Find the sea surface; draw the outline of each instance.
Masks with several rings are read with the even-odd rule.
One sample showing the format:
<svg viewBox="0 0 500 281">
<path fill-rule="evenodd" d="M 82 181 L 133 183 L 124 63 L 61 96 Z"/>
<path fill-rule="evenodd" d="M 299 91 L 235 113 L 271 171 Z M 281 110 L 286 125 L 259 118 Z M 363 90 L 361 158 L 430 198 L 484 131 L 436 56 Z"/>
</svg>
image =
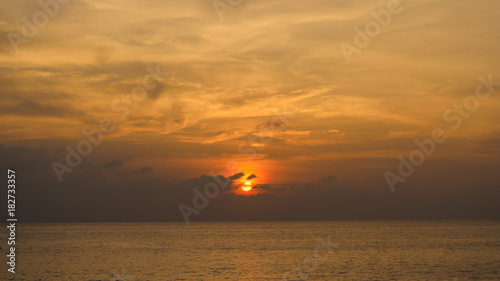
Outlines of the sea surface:
<svg viewBox="0 0 500 281">
<path fill-rule="evenodd" d="M 7 244 L 4 237 L 1 242 L 3 264 L 0 280 L 58 281 L 109 280 L 137 281 L 176 280 L 447 280 L 451 281 L 474 280 L 500 280 L 500 221 L 330 221 L 326 222 L 236 222 L 186 223 L 88 223 L 66 224 L 32 224 L 20 223 L 17 230 L 16 247 L 16 274 L 7 273 Z"/>
</svg>

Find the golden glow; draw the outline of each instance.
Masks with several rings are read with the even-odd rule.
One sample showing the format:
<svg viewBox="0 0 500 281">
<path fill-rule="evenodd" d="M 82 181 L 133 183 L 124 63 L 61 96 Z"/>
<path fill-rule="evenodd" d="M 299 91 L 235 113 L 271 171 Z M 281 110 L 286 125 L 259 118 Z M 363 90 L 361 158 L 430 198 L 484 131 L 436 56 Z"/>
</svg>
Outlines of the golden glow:
<svg viewBox="0 0 500 281">
<path fill-rule="evenodd" d="M 470 158 L 487 165 L 500 162 L 497 154 L 484 152 L 480 144 L 494 145 L 491 151 L 497 151 L 499 138 L 500 99 L 492 95 L 475 112 L 457 113 L 453 104 L 461 105 L 467 96 L 473 95 L 481 75 L 493 85 L 500 80 L 500 73 L 489 73 L 498 68 L 500 53 L 497 49 L 499 27 L 497 1 L 487 0 L 480 5 L 472 1 L 441 1 L 423 17 L 421 12 L 431 0 L 401 2 L 402 13 L 397 22 L 380 29 L 380 35 L 368 38 L 374 43 L 349 54 L 357 45 L 356 25 L 365 33 L 372 22 L 370 11 L 387 10 L 382 2 L 317 1 L 313 6 L 302 0 L 286 6 L 287 12 L 282 14 L 281 1 L 255 1 L 232 12 L 231 24 L 221 24 L 214 8 L 196 1 L 156 1 L 152 6 L 133 1 L 105 1 L 68 2 L 72 17 L 60 14 L 33 40 L 13 39 L 20 54 L 8 43 L 2 44 L 0 80 L 1 145 L 6 148 L 23 146 L 53 149 L 66 146 L 75 147 L 87 138 L 80 131 L 99 129 L 99 120 L 109 119 L 116 128 L 104 141 L 106 148 L 89 155 L 97 165 L 123 159 L 127 164 L 119 169 L 145 169 L 149 176 L 166 181 L 197 178 L 211 170 L 227 177 L 244 171 L 245 178 L 235 180 L 231 193 L 250 195 L 276 191 L 261 186 L 287 183 L 316 181 L 327 175 L 340 175 L 354 186 L 372 186 L 374 180 L 385 186 L 381 164 L 392 170 L 401 152 L 405 158 L 414 149 L 413 140 L 429 138 L 433 128 L 443 128 L 447 136 L 458 142 L 447 142 L 442 161 L 450 161 L 448 165 Z M 0 11 L 14 16 L 21 12 L 29 18 L 41 10 L 36 1 L 1 1 Z M 1 31 L 20 35 L 21 24 L 15 20 L 1 20 Z M 442 116 L 450 108 L 449 120 L 461 120 L 470 113 L 471 123 L 454 130 L 454 122 L 443 122 Z M 137 99 L 135 92 L 144 83 L 155 86 L 147 89 L 143 99 Z M 110 180 L 124 180 L 111 169 L 102 170 Z M 250 174 L 256 174 L 249 191 L 242 190 Z M 146 34 L 142 30 L 154 21 L 157 27 Z M 491 88 L 483 86 L 478 93 L 486 96 Z M 259 15 L 259 22 L 243 13 Z M 74 40 L 66 40 L 75 34 L 85 34 Z M 147 176 L 142 172 L 129 174 L 135 177 Z M 74 177 L 75 173 L 64 173 L 63 177 Z M 129 12 L 147 17 L 127 16 Z M 419 42 L 430 42 L 424 49 Z M 357 176 L 368 171 L 366 178 Z M 260 40 L 249 40 L 249 34 Z M 119 39 L 108 34 L 121 34 Z M 95 10 L 92 17 L 84 16 Z"/>
<path fill-rule="evenodd" d="M 254 173 L 245 172 L 245 175 L 240 179 L 241 185 L 242 183 L 241 190 L 244 191 L 246 193 L 252 190 L 252 187 L 255 183 L 255 179 L 248 179 L 249 176 L 253 174 Z"/>
</svg>

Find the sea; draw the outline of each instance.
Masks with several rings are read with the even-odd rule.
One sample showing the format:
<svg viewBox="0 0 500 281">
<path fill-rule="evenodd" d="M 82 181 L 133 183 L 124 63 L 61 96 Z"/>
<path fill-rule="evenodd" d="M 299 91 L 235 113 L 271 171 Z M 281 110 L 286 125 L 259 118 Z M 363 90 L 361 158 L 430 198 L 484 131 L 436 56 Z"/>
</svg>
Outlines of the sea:
<svg viewBox="0 0 500 281">
<path fill-rule="evenodd" d="M 101 280 L 115 281 L 212 280 L 446 280 L 451 281 L 474 280 L 500 280 L 500 221 L 322 221 L 318 222 L 212 222 L 172 223 L 77 223 L 37 224 L 19 223 L 16 230 L 16 264 L 15 273 L 8 272 L 7 257 L 9 249 L 5 236 L 1 241 L 3 265 L 0 280 L 63 281 Z"/>
</svg>

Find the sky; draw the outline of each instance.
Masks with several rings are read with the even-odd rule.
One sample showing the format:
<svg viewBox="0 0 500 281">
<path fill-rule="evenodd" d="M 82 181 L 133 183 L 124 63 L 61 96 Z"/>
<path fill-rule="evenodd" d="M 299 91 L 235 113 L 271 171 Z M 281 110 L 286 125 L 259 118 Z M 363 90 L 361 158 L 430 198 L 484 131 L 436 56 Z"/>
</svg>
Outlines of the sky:
<svg viewBox="0 0 500 281">
<path fill-rule="evenodd" d="M 295 1 L 264 0 L 244 1 L 158 1 L 119 1 L 47 0 L 43 6 L 36 1 L 2 1 L 0 12 L 0 167 L 17 171 L 18 214 L 27 222 L 107 221 L 321 220 L 342 219 L 499 219 L 500 117 L 500 2 L 492 0 L 478 1 Z"/>
</svg>

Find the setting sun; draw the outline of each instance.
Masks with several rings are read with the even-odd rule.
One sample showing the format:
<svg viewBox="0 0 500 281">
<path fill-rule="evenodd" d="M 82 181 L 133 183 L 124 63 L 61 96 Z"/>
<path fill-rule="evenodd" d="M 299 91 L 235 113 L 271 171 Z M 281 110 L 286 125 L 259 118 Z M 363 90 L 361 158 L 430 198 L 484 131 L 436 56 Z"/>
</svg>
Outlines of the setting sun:
<svg viewBox="0 0 500 281">
<path fill-rule="evenodd" d="M 252 180 L 255 176 L 256 178 L 255 174 L 251 174 L 253 175 L 246 175 L 246 176 L 242 178 L 241 182 L 243 183 L 242 188 L 243 191 L 248 192 L 252 190 L 253 180 Z"/>
</svg>

